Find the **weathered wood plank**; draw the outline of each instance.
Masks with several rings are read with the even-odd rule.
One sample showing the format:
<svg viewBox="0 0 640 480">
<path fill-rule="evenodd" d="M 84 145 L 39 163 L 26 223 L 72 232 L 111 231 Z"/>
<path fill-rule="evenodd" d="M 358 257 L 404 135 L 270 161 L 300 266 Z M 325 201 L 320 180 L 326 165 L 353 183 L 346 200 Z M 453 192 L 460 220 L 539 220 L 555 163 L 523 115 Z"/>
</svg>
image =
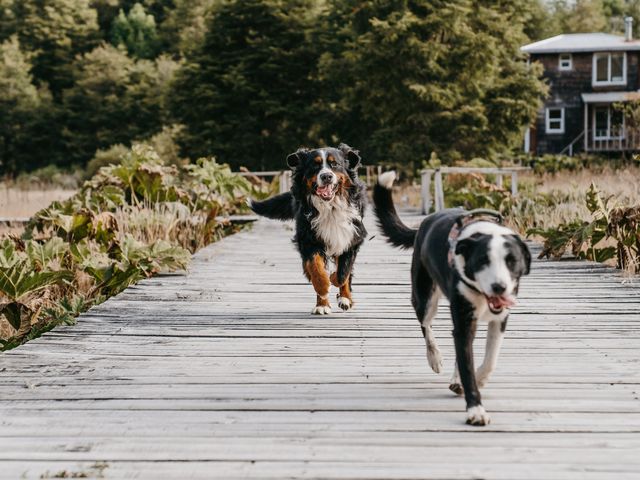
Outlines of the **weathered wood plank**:
<svg viewBox="0 0 640 480">
<path fill-rule="evenodd" d="M 483 395 L 494 422 L 481 430 L 464 425 L 464 402 L 447 390 L 448 376 L 431 373 L 425 360 L 424 345 L 408 299 L 410 254 L 389 248 L 370 223 L 371 240 L 362 248 L 354 282 L 356 310 L 323 318 L 308 315 L 315 296 L 301 274 L 300 262 L 290 243 L 291 226 L 260 220 L 254 228 L 200 251 L 187 275 L 167 275 L 144 281 L 82 316 L 77 326 L 62 327 L 0 358 L 0 478 L 43 478 L 74 474 L 92 478 L 291 478 L 380 479 L 475 478 L 508 479 L 550 478 L 569 479 L 636 478 L 640 462 L 640 372 L 637 349 L 640 338 L 640 289 L 637 280 L 625 279 L 609 267 L 587 262 L 536 262 L 531 276 L 524 280 L 519 305 L 513 312 L 498 369 Z M 433 326 L 448 369 L 452 368 L 453 354 L 448 307 L 443 301 Z M 476 355 L 482 356 L 485 331 L 481 328 Z"/>
</svg>

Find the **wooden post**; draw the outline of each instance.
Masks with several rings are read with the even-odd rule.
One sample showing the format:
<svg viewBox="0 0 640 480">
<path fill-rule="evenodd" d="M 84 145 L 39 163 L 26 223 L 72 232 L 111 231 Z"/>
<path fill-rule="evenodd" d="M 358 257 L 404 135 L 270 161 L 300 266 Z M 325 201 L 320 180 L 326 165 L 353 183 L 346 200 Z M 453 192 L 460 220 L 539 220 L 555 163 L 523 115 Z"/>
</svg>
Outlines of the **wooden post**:
<svg viewBox="0 0 640 480">
<path fill-rule="evenodd" d="M 290 186 L 290 178 L 291 172 L 287 171 L 283 171 L 280 175 L 279 182 L 279 193 L 285 193 L 289 191 L 291 187 Z"/>
<path fill-rule="evenodd" d="M 511 188 L 512 196 L 515 197 L 518 195 L 518 175 L 517 171 L 513 171 L 511 174 Z"/>
<path fill-rule="evenodd" d="M 503 188 L 503 176 L 502 174 L 498 174 L 496 177 L 496 184 L 498 188 Z"/>
<path fill-rule="evenodd" d="M 432 170 L 423 170 L 421 174 L 421 212 L 424 216 L 429 213 L 431 208 L 431 180 Z"/>
<path fill-rule="evenodd" d="M 585 103 L 584 108 L 584 153 L 588 152 L 588 105 L 589 104 Z"/>
<path fill-rule="evenodd" d="M 444 196 L 442 178 L 442 172 L 438 168 L 435 172 L 435 210 L 436 212 L 444 209 Z"/>
<path fill-rule="evenodd" d="M 368 164 L 365 168 L 366 174 L 366 184 L 367 186 L 371 186 L 370 177 L 370 167 Z"/>
</svg>

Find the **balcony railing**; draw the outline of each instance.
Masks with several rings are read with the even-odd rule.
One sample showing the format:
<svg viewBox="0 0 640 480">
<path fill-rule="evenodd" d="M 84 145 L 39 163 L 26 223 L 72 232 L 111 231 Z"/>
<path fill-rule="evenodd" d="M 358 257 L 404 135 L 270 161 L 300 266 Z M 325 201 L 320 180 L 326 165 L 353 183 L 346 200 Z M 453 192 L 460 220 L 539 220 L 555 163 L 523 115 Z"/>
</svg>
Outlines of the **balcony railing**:
<svg viewBox="0 0 640 480">
<path fill-rule="evenodd" d="M 607 132 L 605 131 L 597 131 L 594 137 L 594 132 L 591 128 L 587 132 L 586 150 L 596 152 L 619 151 L 640 151 L 640 129 L 636 128 L 621 128 L 616 131 Z"/>
</svg>

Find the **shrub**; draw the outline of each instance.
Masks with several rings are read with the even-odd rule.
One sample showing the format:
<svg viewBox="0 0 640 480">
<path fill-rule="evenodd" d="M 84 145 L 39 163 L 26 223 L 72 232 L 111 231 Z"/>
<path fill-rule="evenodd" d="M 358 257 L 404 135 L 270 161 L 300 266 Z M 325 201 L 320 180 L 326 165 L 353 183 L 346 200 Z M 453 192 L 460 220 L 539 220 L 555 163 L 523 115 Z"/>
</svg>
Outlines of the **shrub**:
<svg viewBox="0 0 640 480">
<path fill-rule="evenodd" d="M 196 164 L 183 167 L 165 164 L 150 146 L 140 144 L 125 152 L 119 164 L 102 167 L 92 179 L 86 182 L 77 194 L 63 202 L 55 202 L 32 218 L 21 238 L 5 238 L 0 245 L 0 332 L 6 332 L 0 339 L 3 348 L 11 348 L 61 323 L 71 323 L 77 314 L 117 293 L 138 280 L 160 272 L 187 268 L 191 252 L 237 229 L 220 217 L 240 212 L 245 208 L 245 197 L 253 188 L 245 179 L 232 173 L 228 166 L 218 164 L 212 159 L 201 159 Z"/>
<path fill-rule="evenodd" d="M 640 206 L 628 207 L 621 207 L 612 202 L 612 197 L 604 198 L 593 183 L 587 193 L 586 205 L 593 218 L 590 222 L 578 218 L 571 221 L 565 222 L 551 228 L 534 228 L 529 230 L 528 234 L 541 236 L 544 240 L 543 249 L 540 258 L 561 258 L 569 248 L 574 257 L 603 262 L 615 259 L 616 266 L 621 269 L 640 273 Z"/>
</svg>

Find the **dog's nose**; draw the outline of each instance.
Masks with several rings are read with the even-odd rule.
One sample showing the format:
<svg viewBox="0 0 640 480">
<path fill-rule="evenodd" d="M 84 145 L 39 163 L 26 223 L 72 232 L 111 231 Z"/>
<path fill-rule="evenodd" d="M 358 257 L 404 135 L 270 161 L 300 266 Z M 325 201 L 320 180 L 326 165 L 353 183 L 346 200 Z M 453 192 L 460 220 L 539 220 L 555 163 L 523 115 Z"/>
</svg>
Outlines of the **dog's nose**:
<svg viewBox="0 0 640 480">
<path fill-rule="evenodd" d="M 332 183 L 333 179 L 333 174 L 331 173 L 324 173 L 320 175 L 320 179 L 323 184 L 325 184 Z"/>
<path fill-rule="evenodd" d="M 504 293 L 506 289 L 505 285 L 501 283 L 492 283 L 491 287 L 494 294 L 495 293 L 496 295 L 500 295 Z"/>
</svg>

